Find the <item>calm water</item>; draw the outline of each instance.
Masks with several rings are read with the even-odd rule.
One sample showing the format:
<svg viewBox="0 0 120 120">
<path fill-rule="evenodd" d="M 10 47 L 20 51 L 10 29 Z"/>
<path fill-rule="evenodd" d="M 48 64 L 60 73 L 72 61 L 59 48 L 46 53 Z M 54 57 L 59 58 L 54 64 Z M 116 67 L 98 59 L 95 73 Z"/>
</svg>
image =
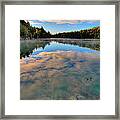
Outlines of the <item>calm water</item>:
<svg viewBox="0 0 120 120">
<path fill-rule="evenodd" d="M 65 44 L 57 42 L 50 42 L 50 44 L 45 46 L 45 48 L 39 47 L 41 48 L 34 49 L 34 50 L 32 54 L 32 55 L 36 55 L 42 52 L 48 52 L 63 51 L 73 51 L 87 53 L 95 53 L 99 54 L 99 51 L 93 50 L 89 48 L 81 47 L 77 45 Z"/>
<path fill-rule="evenodd" d="M 99 42 L 94 42 L 96 41 L 92 42 L 91 41 L 89 42 L 77 42 L 79 41 L 72 43 L 70 41 L 62 42 L 61 41 L 59 42 L 51 41 L 53 42 L 45 41 L 21 41 L 20 50 L 20 55 L 21 59 L 23 57 L 31 55 L 29 54 L 35 55 L 40 53 L 41 52 L 47 52 L 62 51 L 72 51 L 88 53 L 94 53 L 99 54 L 100 44 Z"/>
<path fill-rule="evenodd" d="M 22 59 L 20 64 L 21 68 L 20 73 L 20 98 L 23 100 L 99 100 L 100 98 L 100 54 L 99 47 L 100 47 L 99 43 L 93 42 L 88 42 L 80 43 L 82 42 L 73 43 L 66 41 L 68 42 L 57 42 L 51 41 L 53 42 L 45 41 L 21 41 L 20 52 L 20 57 L 30 58 L 26 60 L 28 61 L 26 62 L 23 61 L 26 59 Z M 45 53 L 50 53 L 48 54 Z"/>
</svg>

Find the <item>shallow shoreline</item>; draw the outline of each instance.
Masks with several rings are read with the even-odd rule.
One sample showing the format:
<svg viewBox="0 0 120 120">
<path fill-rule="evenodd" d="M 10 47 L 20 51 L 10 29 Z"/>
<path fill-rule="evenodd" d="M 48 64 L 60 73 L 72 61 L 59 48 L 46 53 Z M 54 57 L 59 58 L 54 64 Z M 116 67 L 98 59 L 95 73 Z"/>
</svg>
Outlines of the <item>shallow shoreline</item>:
<svg viewBox="0 0 120 120">
<path fill-rule="evenodd" d="M 99 91 L 100 83 L 99 85 L 100 77 L 99 69 L 100 61 L 100 56 L 94 53 L 84 53 L 69 51 L 59 51 L 55 52 L 44 52 L 37 55 L 38 57 L 39 55 L 40 59 L 30 58 L 30 60 L 28 63 L 24 63 L 22 59 L 20 65 L 20 69 L 21 75 L 20 73 L 21 89 L 21 99 L 24 100 L 36 100 L 34 99 L 41 100 L 68 100 L 91 99 L 95 99 L 95 100 L 99 99 Z"/>
</svg>

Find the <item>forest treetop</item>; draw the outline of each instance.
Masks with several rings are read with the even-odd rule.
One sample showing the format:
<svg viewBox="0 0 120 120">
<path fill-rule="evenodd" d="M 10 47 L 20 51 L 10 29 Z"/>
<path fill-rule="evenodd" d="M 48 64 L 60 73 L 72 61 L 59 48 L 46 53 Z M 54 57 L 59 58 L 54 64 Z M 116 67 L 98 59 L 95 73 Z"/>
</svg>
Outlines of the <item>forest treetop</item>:
<svg viewBox="0 0 120 120">
<path fill-rule="evenodd" d="M 83 39 L 100 39 L 100 29 L 99 25 L 98 27 L 95 27 L 88 29 L 77 31 L 65 32 L 54 34 L 52 35 L 48 30 L 48 32 L 42 27 L 40 28 L 36 27 L 32 27 L 29 22 L 27 22 L 24 20 L 20 20 L 20 38 L 23 39 L 31 39 L 46 38 L 68 38 Z"/>
</svg>

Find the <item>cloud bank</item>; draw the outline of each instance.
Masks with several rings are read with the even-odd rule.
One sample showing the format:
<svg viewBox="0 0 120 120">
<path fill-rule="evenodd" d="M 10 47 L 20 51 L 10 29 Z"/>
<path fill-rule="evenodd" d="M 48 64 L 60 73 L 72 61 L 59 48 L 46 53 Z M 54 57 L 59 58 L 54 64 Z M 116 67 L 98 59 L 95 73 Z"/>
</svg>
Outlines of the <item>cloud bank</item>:
<svg viewBox="0 0 120 120">
<path fill-rule="evenodd" d="M 29 20 L 30 24 L 35 25 L 33 24 L 37 24 L 46 23 L 44 22 L 49 23 L 62 24 L 75 24 L 87 22 L 87 23 L 91 23 L 91 24 L 95 22 L 99 22 L 99 20 L 41 20 L 43 21 L 39 20 Z"/>
</svg>

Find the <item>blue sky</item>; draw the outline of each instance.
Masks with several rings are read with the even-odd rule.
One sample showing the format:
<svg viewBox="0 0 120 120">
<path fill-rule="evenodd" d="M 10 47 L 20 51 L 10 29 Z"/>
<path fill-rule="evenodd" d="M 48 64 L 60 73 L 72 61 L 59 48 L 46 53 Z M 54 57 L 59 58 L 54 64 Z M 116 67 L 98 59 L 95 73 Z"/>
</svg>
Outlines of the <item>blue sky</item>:
<svg viewBox="0 0 120 120">
<path fill-rule="evenodd" d="M 77 31 L 85 29 L 88 29 L 94 27 L 100 26 L 100 21 L 98 20 L 43 20 L 45 21 L 37 20 L 27 20 L 29 21 L 31 26 L 40 27 L 42 26 L 46 31 L 48 31 L 53 34 L 61 32 Z"/>
</svg>

